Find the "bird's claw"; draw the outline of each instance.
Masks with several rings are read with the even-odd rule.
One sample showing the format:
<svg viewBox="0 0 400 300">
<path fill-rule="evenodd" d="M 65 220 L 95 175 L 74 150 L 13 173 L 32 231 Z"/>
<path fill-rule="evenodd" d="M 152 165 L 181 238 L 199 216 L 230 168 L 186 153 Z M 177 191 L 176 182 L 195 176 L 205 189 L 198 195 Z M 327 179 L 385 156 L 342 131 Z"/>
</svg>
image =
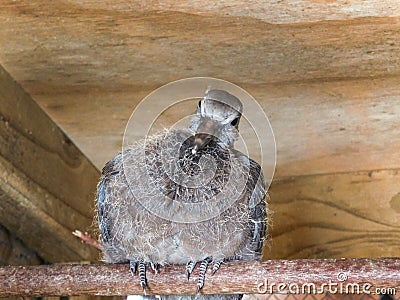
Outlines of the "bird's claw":
<svg viewBox="0 0 400 300">
<path fill-rule="evenodd" d="M 208 257 L 203 260 L 198 262 L 196 261 L 189 261 L 186 265 L 186 274 L 188 281 L 191 274 L 198 263 L 200 263 L 199 268 L 199 275 L 198 275 L 196 292 L 199 293 L 204 286 L 207 269 L 210 263 L 213 263 L 212 274 L 213 275 L 215 274 L 225 260 L 224 259 L 213 261 L 212 257 Z M 147 283 L 146 270 L 146 264 L 143 259 L 138 260 L 130 260 L 129 263 L 130 273 L 131 271 L 132 275 L 138 274 L 141 288 L 143 288 L 143 291 L 146 295 L 146 289 L 148 285 Z M 150 262 L 149 264 L 152 270 L 157 274 L 160 265 L 158 263 Z"/>
<path fill-rule="evenodd" d="M 140 285 L 143 289 L 143 291 L 146 295 L 146 287 L 148 286 L 147 282 L 146 271 L 146 264 L 143 259 L 139 259 L 141 260 L 131 260 L 129 261 L 130 267 L 130 271 L 134 276 L 137 272 L 138 273 L 140 284 Z M 157 269 L 158 271 L 158 264 L 151 262 L 150 265 L 152 269 L 156 272 Z"/>
<path fill-rule="evenodd" d="M 199 269 L 199 273 L 197 281 L 197 285 L 196 292 L 199 293 L 203 287 L 204 286 L 205 278 L 208 266 L 214 260 L 210 257 L 208 257 L 198 263 L 200 263 Z M 198 262 L 195 261 L 189 261 L 186 266 L 186 273 L 187 279 L 189 279 L 191 274 L 195 267 Z M 223 261 L 224 260 L 218 260 L 213 263 L 213 274 L 218 270 Z"/>
<path fill-rule="evenodd" d="M 160 266 L 158 263 L 150 262 L 150 266 L 154 273 L 157 274 Z"/>
<path fill-rule="evenodd" d="M 198 262 L 193 261 L 189 261 L 186 266 L 186 272 L 187 280 L 189 280 L 191 274 L 195 267 L 197 263 Z"/>
<path fill-rule="evenodd" d="M 129 261 L 130 267 L 130 271 L 132 275 L 136 274 L 137 266 L 137 261 L 131 260 Z"/>
<path fill-rule="evenodd" d="M 197 284 L 197 294 L 203 288 L 205 280 L 205 277 L 208 265 L 212 262 L 212 258 L 208 257 L 207 257 L 200 263 L 199 270 L 199 274 Z"/>
<path fill-rule="evenodd" d="M 214 262 L 213 263 L 212 275 L 213 275 L 217 272 L 221 265 L 224 261 L 224 259 L 219 260 Z"/>
</svg>

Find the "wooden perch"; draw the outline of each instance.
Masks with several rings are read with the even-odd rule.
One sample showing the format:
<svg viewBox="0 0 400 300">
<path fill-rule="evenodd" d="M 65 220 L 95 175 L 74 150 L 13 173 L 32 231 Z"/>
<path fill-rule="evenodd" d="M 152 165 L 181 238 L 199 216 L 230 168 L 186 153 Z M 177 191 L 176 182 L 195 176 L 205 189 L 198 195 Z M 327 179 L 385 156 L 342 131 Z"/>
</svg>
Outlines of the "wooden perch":
<svg viewBox="0 0 400 300">
<path fill-rule="evenodd" d="M 398 292 L 400 288 L 400 258 L 364 259 L 347 259 L 313 259 L 291 260 L 270 260 L 262 262 L 233 262 L 224 264 L 215 275 L 211 277 L 211 269 L 207 272 L 206 283 L 202 291 L 203 294 L 228 293 L 296 292 L 296 286 L 301 289 L 302 285 L 314 285 L 320 293 L 329 291 L 329 283 L 333 289 L 336 285 L 337 293 L 346 293 L 346 286 L 354 287 L 357 283 L 361 294 L 366 286 L 371 294 L 375 293 L 377 288 L 395 288 Z M 128 264 L 110 265 L 53 265 L 5 267 L 0 267 L 0 297 L 10 296 L 69 295 L 116 295 L 143 294 L 137 275 L 132 276 Z M 145 293 L 149 294 L 194 294 L 196 290 L 196 277 L 199 270 L 195 270 L 189 281 L 185 277 L 184 266 L 167 266 L 161 268 L 157 275 L 150 271 L 147 272 L 149 286 Z M 349 289 L 350 293 L 356 293 L 354 289 Z M 282 284 L 280 292 L 278 284 Z"/>
</svg>

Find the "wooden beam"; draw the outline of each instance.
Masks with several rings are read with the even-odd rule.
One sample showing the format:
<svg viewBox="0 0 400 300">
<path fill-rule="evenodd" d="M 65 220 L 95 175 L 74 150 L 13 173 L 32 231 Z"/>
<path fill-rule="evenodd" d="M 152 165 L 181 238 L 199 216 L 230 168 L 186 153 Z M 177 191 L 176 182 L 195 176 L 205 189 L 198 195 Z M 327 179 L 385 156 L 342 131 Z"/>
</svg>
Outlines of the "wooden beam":
<svg viewBox="0 0 400 300">
<path fill-rule="evenodd" d="M 0 265 L 34 265 L 43 264 L 43 260 L 31 249 L 24 244 L 21 240 L 0 224 Z"/>
<path fill-rule="evenodd" d="M 270 119 L 275 135 L 277 146 L 277 167 L 275 178 L 294 176 L 381 169 L 400 168 L 400 128 L 400 76 L 368 79 L 343 80 L 327 82 L 312 82 L 271 84 L 241 85 L 257 99 Z M 37 95 L 38 101 L 49 114 L 76 140 L 99 169 L 121 149 L 122 138 L 126 124 L 136 104 L 151 92 L 151 88 L 140 86 L 123 86 L 118 91 L 111 89 L 82 86 L 74 90 L 64 90 L 59 92 Z M 193 108 L 188 106 L 187 111 L 175 113 L 171 110 L 162 115 L 166 120 L 165 125 L 173 125 L 177 118 L 193 112 Z M 245 110 L 245 115 L 252 113 Z"/>
<path fill-rule="evenodd" d="M 59 2 L 1 0 L 0 5 L 0 60 L 12 75 L 65 130 L 99 169 L 121 149 L 121 139 L 127 120 L 136 104 L 153 89 L 172 80 L 195 76 L 211 76 L 226 79 L 244 87 L 259 100 L 270 117 L 277 136 L 279 161 L 277 173 L 279 177 L 298 175 L 400 167 L 398 130 L 399 114 L 395 101 L 399 101 L 400 63 L 400 10 L 397 1 L 387 0 L 345 1 L 292 1 L 258 2 L 233 1 L 226 5 L 210 1 L 177 3 L 168 1 L 162 3 L 121 0 L 115 5 L 93 0 Z"/>
<path fill-rule="evenodd" d="M 365 257 L 400 256 L 400 189 L 399 185 L 400 175 L 400 169 L 392 170 L 378 170 L 319 175 L 289 177 L 274 181 L 270 190 L 272 217 L 272 229 L 270 233 L 272 237 L 268 247 L 264 248 L 264 258 L 285 258 L 289 259 L 302 258 Z"/>
<path fill-rule="evenodd" d="M 283 3 L 272 10 L 265 4 L 259 3 L 254 11 L 249 11 L 246 3 L 237 1 L 235 6 L 222 10 L 209 8 L 206 14 L 200 5 L 188 5 L 182 9 L 161 6 L 155 3 L 144 4 L 121 0 L 118 7 L 99 1 L 76 1 L 47 3 L 43 0 L 33 3 L 29 1 L 14 2 L 2 0 L 0 4 L 0 43 L 1 61 L 19 81 L 29 84 L 29 80 L 39 81 L 42 86 L 30 85 L 33 94 L 47 91 L 42 87 L 47 85 L 53 89 L 84 85 L 101 87 L 101 83 L 115 87 L 119 85 L 158 84 L 180 78 L 203 75 L 220 77 L 235 82 L 259 84 L 263 83 L 312 80 L 330 80 L 340 78 L 353 78 L 392 75 L 399 75 L 399 22 L 400 11 L 394 1 L 388 1 L 375 11 L 370 9 L 371 5 L 364 5 L 352 13 L 350 4 L 348 13 L 336 18 L 318 16 L 305 18 L 301 21 L 281 22 L 280 17 L 289 5 Z M 333 5 L 315 5 L 315 10 Z M 301 4 L 297 15 L 304 15 Z M 247 14 L 238 15 L 238 10 L 246 10 Z M 337 7 L 337 12 L 343 11 L 344 7 Z"/>
<path fill-rule="evenodd" d="M 304 293 L 323 293 L 329 291 L 339 293 L 360 293 L 365 292 L 376 293 L 379 288 L 391 288 L 392 293 L 400 290 L 400 258 L 383 258 L 381 259 L 344 259 L 273 261 L 234 262 L 224 264 L 215 275 L 211 277 L 211 269 L 207 273 L 205 286 L 202 290 L 202 294 L 263 293 L 301 293 L 304 284 Z M 132 275 L 127 264 L 118 265 L 61 265 L 14 267 L 0 267 L 0 296 L 86 295 L 122 295 L 143 294 L 138 277 Z M 196 294 L 197 269 L 188 281 L 186 278 L 184 266 L 167 266 L 161 268 L 157 274 L 147 272 L 148 282 L 147 295 L 153 295 Z M 309 284 L 312 290 L 307 290 Z"/>
<path fill-rule="evenodd" d="M 400 168 L 400 138 L 400 76 L 392 77 L 338 80 L 326 82 L 316 81 L 312 82 L 253 85 L 244 86 L 259 101 L 270 120 L 275 134 L 277 149 L 277 167 L 275 175 L 276 179 L 294 176 L 339 173 L 348 173 L 362 171 Z"/>
<path fill-rule="evenodd" d="M 26 244 L 34 249 L 41 257 L 50 262 L 86 260 L 96 260 L 97 252 L 86 245 L 82 244 L 72 236 L 71 231 L 77 228 L 85 230 L 91 226 L 93 220 L 95 189 L 99 172 L 52 120 L 48 117 L 28 94 L 0 66 L 0 217 L 1 223 L 23 240 Z"/>
</svg>

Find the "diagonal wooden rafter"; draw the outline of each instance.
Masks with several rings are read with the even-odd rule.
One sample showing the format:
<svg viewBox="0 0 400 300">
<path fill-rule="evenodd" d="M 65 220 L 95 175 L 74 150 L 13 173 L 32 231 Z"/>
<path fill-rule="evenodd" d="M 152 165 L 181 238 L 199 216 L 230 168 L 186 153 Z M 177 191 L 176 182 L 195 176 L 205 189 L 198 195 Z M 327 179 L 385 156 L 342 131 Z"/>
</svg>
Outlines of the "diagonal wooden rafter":
<svg viewBox="0 0 400 300">
<path fill-rule="evenodd" d="M 93 222 L 95 189 L 99 174 L 98 170 L 91 163 L 63 132 L 46 114 L 37 104 L 0 65 L 0 222 L 19 237 L 42 257 L 49 262 L 88 260 L 94 260 L 98 258 L 97 251 L 86 245 L 81 244 L 70 232 L 76 228 L 88 229 Z"/>
</svg>

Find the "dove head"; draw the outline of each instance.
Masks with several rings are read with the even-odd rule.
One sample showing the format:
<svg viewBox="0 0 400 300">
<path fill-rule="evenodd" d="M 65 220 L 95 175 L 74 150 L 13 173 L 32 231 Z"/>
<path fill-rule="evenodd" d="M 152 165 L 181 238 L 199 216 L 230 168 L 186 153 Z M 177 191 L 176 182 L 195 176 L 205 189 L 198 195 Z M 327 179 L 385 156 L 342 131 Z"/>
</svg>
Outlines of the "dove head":
<svg viewBox="0 0 400 300">
<path fill-rule="evenodd" d="M 243 106 L 239 99 L 233 95 L 223 90 L 210 90 L 205 93 L 205 95 L 198 103 L 197 113 L 196 117 L 192 123 L 191 128 L 195 133 L 192 153 L 194 154 L 205 147 L 211 141 L 215 141 L 224 148 L 232 147 L 234 142 L 237 138 L 238 134 L 238 128 Z"/>
</svg>

